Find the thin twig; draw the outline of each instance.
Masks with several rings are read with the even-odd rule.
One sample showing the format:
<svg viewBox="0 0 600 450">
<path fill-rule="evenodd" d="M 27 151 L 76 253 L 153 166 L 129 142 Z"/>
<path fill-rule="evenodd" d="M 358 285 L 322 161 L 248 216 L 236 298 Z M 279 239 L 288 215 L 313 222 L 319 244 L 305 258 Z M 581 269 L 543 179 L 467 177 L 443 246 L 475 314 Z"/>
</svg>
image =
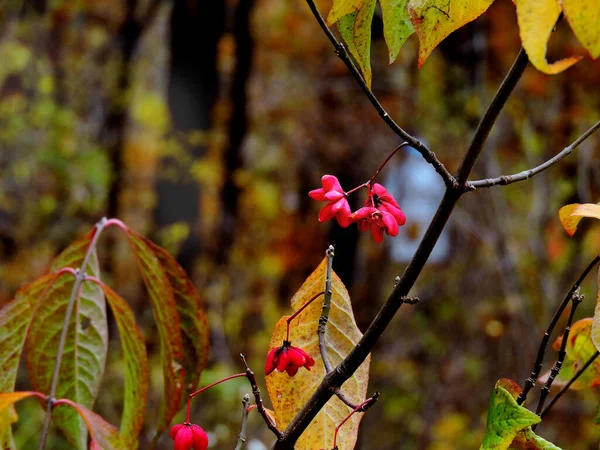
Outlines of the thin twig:
<svg viewBox="0 0 600 450">
<path fill-rule="evenodd" d="M 544 386 L 541 391 L 541 393 L 536 410 L 536 414 L 540 415 L 550 391 L 550 389 L 556 377 L 560 372 L 563 363 L 566 356 L 566 347 L 568 340 L 576 309 L 583 300 L 584 296 L 579 294 L 579 289 L 573 294 L 571 302 L 572 306 L 562 339 L 561 346 L 559 350 L 557 360 L 555 364 L 552 368 L 549 376 Z M 531 429 L 535 432 L 536 425 L 534 424 Z"/>
<path fill-rule="evenodd" d="M 426 161 L 433 166 L 437 173 L 440 175 L 447 187 L 452 188 L 457 188 L 458 186 L 455 179 L 438 159 L 435 154 L 426 145 L 403 129 L 395 122 L 376 97 L 367 85 L 360 72 L 350 57 L 344 45 L 340 43 L 329 29 L 324 19 L 318 10 L 313 0 L 307 0 L 308 5 L 320 26 L 332 44 L 335 52 L 347 67 L 372 105 L 383 120 L 394 133 L 406 141 L 421 154 Z"/>
<path fill-rule="evenodd" d="M 338 450 L 337 443 L 337 437 L 340 429 L 355 413 L 360 412 L 366 412 L 377 401 L 380 393 L 376 391 L 374 395 L 355 407 L 337 426 L 334 433 L 333 446 L 333 450 Z"/>
<path fill-rule="evenodd" d="M 246 369 L 246 377 L 250 383 L 255 400 L 258 412 L 260 413 L 268 427 L 275 435 L 279 439 L 281 439 L 282 433 L 277 427 L 274 421 L 268 413 L 264 405 L 260 394 L 260 390 L 258 386 L 254 372 L 250 369 L 243 354 L 240 354 L 240 357 Z"/>
<path fill-rule="evenodd" d="M 234 450 L 242 450 L 247 438 L 246 433 L 247 435 L 247 423 L 249 411 L 248 406 L 249 408 L 250 399 L 248 394 L 245 394 L 242 400 L 242 407 L 243 405 L 242 414 L 242 422 L 237 444 Z"/>
<path fill-rule="evenodd" d="M 526 180 L 544 171 L 560 161 L 569 155 L 582 143 L 595 132 L 600 128 L 600 121 L 598 121 L 571 144 L 563 149 L 560 153 L 536 167 L 511 175 L 505 175 L 495 178 L 491 178 L 469 182 L 468 186 L 472 188 L 485 188 L 497 185 L 506 185 L 521 181 Z"/>
<path fill-rule="evenodd" d="M 327 326 L 329 314 L 331 306 L 332 290 L 331 283 L 333 259 L 335 255 L 334 246 L 330 245 L 326 252 L 327 258 L 327 262 L 325 283 L 324 296 L 321 315 L 320 315 L 318 323 L 318 330 L 317 330 L 319 342 L 319 348 L 324 366 L 327 373 L 331 372 L 333 369 L 328 357 L 325 339 L 326 326 Z"/>
<path fill-rule="evenodd" d="M 332 372 L 328 373 L 299 413 L 294 417 L 273 447 L 274 450 L 289 450 L 294 448 L 294 444 L 310 423 L 334 393 L 332 388 L 339 387 L 354 374 L 370 353 L 404 301 L 419 276 L 442 232 L 455 206 L 465 190 L 448 186 L 441 202 L 413 257 L 386 302 L 381 308 L 358 343 L 337 367 Z M 522 74 L 528 58 L 520 52 L 482 119 L 458 172 L 464 184 L 482 148 L 489 131 L 506 100 Z"/>
<path fill-rule="evenodd" d="M 543 419 L 553 406 L 579 377 L 587 370 L 600 354 L 597 350 L 594 354 L 573 376 L 561 389 L 545 408 L 544 408 L 541 413 L 539 417 Z"/>
<path fill-rule="evenodd" d="M 543 360 L 548 345 L 549 339 L 555 327 L 563 312 L 585 278 L 597 263 L 600 262 L 600 255 L 597 255 L 589 264 L 571 288 L 557 309 L 543 337 L 539 347 L 537 357 L 530 375 L 526 380 L 523 390 L 517 399 L 517 402 L 520 406 L 525 400 L 529 391 L 534 387 L 540 372 L 541 372 Z"/>
<path fill-rule="evenodd" d="M 64 319 L 53 372 L 50 391 L 48 395 L 48 399 L 43 428 L 41 434 L 39 448 L 40 450 L 44 449 L 51 421 L 52 409 L 54 404 L 57 385 L 66 341 L 66 337 L 74 306 L 79 296 L 81 285 L 86 278 L 86 274 L 85 270 L 88 264 L 90 258 L 95 249 L 98 240 L 107 222 L 106 218 L 102 218 L 95 226 L 95 232 L 91 242 L 87 250 L 80 268 L 76 273 L 75 281 L 71 292 Z"/>
</svg>

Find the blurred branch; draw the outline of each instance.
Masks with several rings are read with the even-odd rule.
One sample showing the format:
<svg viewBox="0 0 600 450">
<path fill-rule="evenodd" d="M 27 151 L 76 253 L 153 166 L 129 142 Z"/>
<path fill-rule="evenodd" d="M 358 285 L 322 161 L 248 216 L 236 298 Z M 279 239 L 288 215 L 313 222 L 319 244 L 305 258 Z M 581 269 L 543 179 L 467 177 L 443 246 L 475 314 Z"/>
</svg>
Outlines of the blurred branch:
<svg viewBox="0 0 600 450">
<path fill-rule="evenodd" d="M 318 10 L 313 0 L 307 0 L 308 5 L 320 26 L 332 44 L 335 52 L 347 67 L 368 99 L 383 120 L 394 133 L 406 141 L 421 154 L 426 161 L 433 166 L 436 171 L 442 178 L 447 187 L 456 188 L 457 184 L 455 179 L 438 159 L 435 154 L 426 145 L 403 129 L 396 123 L 385 109 L 371 90 L 367 85 L 360 72 L 350 57 L 344 45 L 340 43 L 329 29 L 324 19 Z"/>
<path fill-rule="evenodd" d="M 245 394 L 242 400 L 242 422 L 237 445 L 236 444 L 235 450 L 242 450 L 243 447 L 246 441 L 246 436 L 247 422 L 249 411 L 249 404 L 250 400 L 248 394 Z"/>
<path fill-rule="evenodd" d="M 540 418 L 543 419 L 553 406 L 579 377 L 583 374 L 596 359 L 600 354 L 597 350 L 594 354 L 573 376 L 561 389 L 546 407 L 541 411 Z"/>
<path fill-rule="evenodd" d="M 474 188 L 485 188 L 497 185 L 506 185 L 521 181 L 526 180 L 549 168 L 563 159 L 567 156 L 597 130 L 600 129 L 600 121 L 598 121 L 571 144 L 565 148 L 559 153 L 557 155 L 536 167 L 511 175 L 505 175 L 495 178 L 491 178 L 469 182 L 467 186 Z"/>
<path fill-rule="evenodd" d="M 447 184 L 446 192 L 413 257 L 395 286 L 386 303 L 382 306 L 358 343 L 338 366 L 333 371 L 328 373 L 299 413 L 294 417 L 273 447 L 274 450 L 294 449 L 294 444 L 310 423 L 334 393 L 334 388 L 339 387 L 353 375 L 370 353 L 402 304 L 411 299 L 407 296 L 419 276 L 445 227 L 450 216 L 459 199 L 466 190 L 460 186 L 466 185 L 466 181 L 499 114 L 529 62 L 522 48 L 496 93 L 479 124 L 469 147 L 458 170 L 458 186 L 453 182 Z M 321 26 L 334 45 L 340 45 L 331 34 L 311 0 L 307 0 Z"/>
<path fill-rule="evenodd" d="M 543 359 L 548 345 L 549 339 L 561 315 L 580 287 L 581 284 L 585 278 L 598 262 L 600 262 L 600 255 L 597 255 L 589 264 L 571 288 L 559 306 L 541 341 L 537 356 L 531 375 L 527 378 L 523 390 L 517 399 L 517 402 L 520 406 L 525 400 L 529 391 L 534 387 L 542 367 Z"/>
</svg>

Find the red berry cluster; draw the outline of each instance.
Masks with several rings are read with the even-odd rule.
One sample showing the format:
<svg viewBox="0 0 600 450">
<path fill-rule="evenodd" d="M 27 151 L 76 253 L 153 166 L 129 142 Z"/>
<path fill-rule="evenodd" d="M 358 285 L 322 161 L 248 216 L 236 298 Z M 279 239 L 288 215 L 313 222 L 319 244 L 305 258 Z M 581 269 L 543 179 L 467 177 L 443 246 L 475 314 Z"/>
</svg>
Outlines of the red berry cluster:
<svg viewBox="0 0 600 450">
<path fill-rule="evenodd" d="M 397 236 L 400 227 L 406 223 L 406 217 L 397 202 L 381 184 L 368 182 L 346 193 L 342 188 L 337 178 L 332 175 L 323 175 L 322 180 L 322 188 L 310 191 L 309 196 L 314 200 L 327 203 L 319 213 L 319 222 L 325 222 L 335 217 L 340 225 L 345 228 L 353 223 L 357 223 L 359 230 L 364 231 L 370 230 L 376 242 L 382 243 L 384 232 L 391 236 Z M 347 199 L 348 194 L 362 187 L 366 187 L 368 191 L 368 196 L 363 206 L 356 211 L 352 212 Z"/>
<path fill-rule="evenodd" d="M 290 342 L 286 340 L 283 342 L 283 346 L 270 351 L 267 358 L 265 368 L 265 375 L 268 375 L 275 370 L 282 372 L 286 371 L 289 376 L 295 376 L 300 367 L 305 367 L 308 371 L 315 363 L 314 359 L 302 349 L 298 347 L 293 347 Z"/>
</svg>

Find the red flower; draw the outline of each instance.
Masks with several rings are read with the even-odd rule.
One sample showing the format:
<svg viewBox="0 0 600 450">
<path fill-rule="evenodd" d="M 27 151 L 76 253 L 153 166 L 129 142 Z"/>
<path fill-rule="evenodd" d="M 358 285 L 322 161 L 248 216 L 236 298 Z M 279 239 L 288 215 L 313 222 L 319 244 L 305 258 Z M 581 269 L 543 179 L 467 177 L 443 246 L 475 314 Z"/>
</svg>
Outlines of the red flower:
<svg viewBox="0 0 600 450">
<path fill-rule="evenodd" d="M 206 450 L 209 442 L 207 434 L 200 426 L 186 422 L 179 424 L 173 426 L 170 431 L 170 435 L 174 442 L 174 450 Z"/>
<path fill-rule="evenodd" d="M 267 358 L 265 368 L 265 375 L 268 375 L 275 370 L 279 372 L 286 371 L 289 376 L 294 376 L 298 371 L 300 367 L 304 367 L 308 370 L 316 363 L 310 355 L 300 348 L 291 346 L 290 341 L 284 341 L 282 347 L 276 348 L 270 351 Z"/>
<path fill-rule="evenodd" d="M 322 178 L 322 188 L 310 191 L 308 196 L 317 201 L 324 202 L 328 202 L 319 213 L 319 222 L 325 222 L 335 217 L 341 227 L 348 227 L 351 222 L 349 219 L 351 212 L 345 193 L 336 177 L 331 175 L 324 175 Z"/>
<path fill-rule="evenodd" d="M 364 206 L 349 216 L 352 222 L 356 221 L 360 231 L 367 231 L 370 229 L 375 240 L 380 244 L 383 240 L 383 236 L 384 232 L 391 236 L 397 236 L 400 226 L 404 225 L 406 221 L 406 217 L 395 200 L 382 185 L 375 183 L 370 191 Z"/>
</svg>

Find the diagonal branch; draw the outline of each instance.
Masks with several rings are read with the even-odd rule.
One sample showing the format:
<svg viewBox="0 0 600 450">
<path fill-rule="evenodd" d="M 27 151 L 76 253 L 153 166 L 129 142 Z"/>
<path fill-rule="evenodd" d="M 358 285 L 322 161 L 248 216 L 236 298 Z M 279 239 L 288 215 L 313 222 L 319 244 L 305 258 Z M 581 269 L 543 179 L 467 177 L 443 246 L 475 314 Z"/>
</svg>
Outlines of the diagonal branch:
<svg viewBox="0 0 600 450">
<path fill-rule="evenodd" d="M 432 165 L 438 174 L 440 175 L 447 187 L 457 188 L 458 186 L 455 179 L 438 159 L 435 154 L 423 143 L 400 127 L 392 118 L 382 105 L 366 83 L 360 72 L 350 57 L 344 45 L 338 41 L 328 27 L 324 19 L 318 10 L 313 0 L 307 0 L 308 5 L 320 26 L 332 44 L 335 52 L 347 67 L 372 105 L 383 120 L 395 134 L 405 140 L 422 155 L 427 162 Z"/>
<path fill-rule="evenodd" d="M 536 167 L 511 175 L 505 175 L 495 178 L 491 178 L 469 182 L 467 187 L 474 188 L 485 188 L 497 185 L 506 185 L 529 179 L 554 165 L 569 155 L 582 143 L 595 132 L 600 128 L 600 120 L 570 144 L 555 156 Z"/>
</svg>

